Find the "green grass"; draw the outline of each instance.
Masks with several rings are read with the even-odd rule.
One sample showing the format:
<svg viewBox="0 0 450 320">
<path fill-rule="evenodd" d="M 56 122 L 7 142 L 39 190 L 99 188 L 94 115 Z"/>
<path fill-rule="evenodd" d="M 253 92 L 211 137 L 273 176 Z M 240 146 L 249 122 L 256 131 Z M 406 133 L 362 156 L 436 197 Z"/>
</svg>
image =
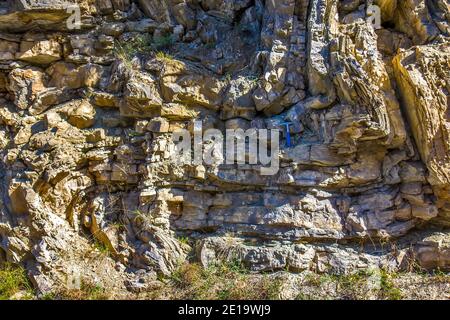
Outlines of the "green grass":
<svg viewBox="0 0 450 320">
<path fill-rule="evenodd" d="M 381 270 L 381 279 L 380 298 L 387 300 L 400 300 L 403 298 L 402 293 L 400 289 L 396 287 L 393 281 L 398 275 L 395 273 L 389 273 L 383 270 Z"/>
<path fill-rule="evenodd" d="M 260 79 L 257 75 L 250 75 L 246 77 L 248 81 L 254 85 L 257 85 L 259 83 Z"/>
<path fill-rule="evenodd" d="M 125 64 L 127 68 L 133 68 L 132 62 L 133 58 L 139 55 L 146 55 L 153 52 L 165 59 L 173 59 L 170 55 L 163 51 L 170 49 L 174 42 L 172 35 L 165 36 L 153 37 L 148 34 L 141 34 L 134 37 L 125 41 L 125 40 L 115 42 L 114 51 L 115 56 L 119 59 Z"/>
<path fill-rule="evenodd" d="M 114 222 L 110 224 L 111 227 L 115 229 L 121 229 L 126 227 L 125 224 L 124 224 L 120 222 Z"/>
<path fill-rule="evenodd" d="M 441 283 L 450 283 L 450 273 L 442 271 L 441 269 L 437 269 L 432 273 L 432 277 L 434 281 L 434 282 Z"/>
<path fill-rule="evenodd" d="M 190 240 L 189 238 L 184 236 L 179 236 L 181 237 L 177 237 L 177 239 L 180 243 L 188 245 L 190 244 Z"/>
<path fill-rule="evenodd" d="M 134 137 L 140 137 L 146 135 L 143 133 L 137 132 L 133 130 L 131 131 L 129 131 L 128 135 L 133 138 Z"/>
<path fill-rule="evenodd" d="M 350 300 L 356 300 L 367 299 L 371 297 L 375 297 L 382 300 L 401 300 L 403 296 L 401 289 L 395 286 L 394 280 L 399 276 L 397 273 L 381 270 L 377 273 L 373 270 L 362 270 L 354 273 L 339 275 L 331 275 L 325 274 L 321 275 L 313 273 L 307 274 L 304 279 L 304 282 L 308 287 L 317 289 L 329 286 L 334 287 L 336 298 Z M 311 296 L 302 292 L 299 295 L 299 300 Z M 369 286 L 369 282 L 376 281 L 375 286 Z M 326 299 L 331 297 L 320 297 L 320 299 Z"/>
<path fill-rule="evenodd" d="M 54 293 L 51 292 L 43 294 L 40 298 L 40 300 L 54 300 L 56 299 L 56 295 Z"/>
<path fill-rule="evenodd" d="M 121 60 L 127 67 L 132 68 L 132 62 L 133 58 L 139 54 L 145 54 L 152 51 L 152 37 L 149 35 L 140 35 L 130 39 L 126 41 L 116 41 L 115 43 L 114 52 L 117 58 Z"/>
<path fill-rule="evenodd" d="M 102 286 L 98 284 L 92 285 L 93 284 L 82 283 L 81 287 L 81 291 L 86 295 L 86 299 L 89 300 L 106 300 L 110 297 L 109 296 L 106 291 Z"/>
<path fill-rule="evenodd" d="M 107 300 L 111 298 L 111 294 L 99 284 L 83 280 L 79 289 L 66 289 L 58 293 L 52 294 L 48 294 L 48 297 L 52 299 L 71 300 Z"/>
<path fill-rule="evenodd" d="M 167 36 L 163 36 L 155 37 L 154 36 L 153 41 L 151 46 L 154 51 L 167 50 L 173 45 L 175 41 L 171 35 L 165 35 Z"/>
<path fill-rule="evenodd" d="M 9 299 L 16 294 L 20 292 L 25 292 L 25 298 L 33 296 L 33 290 L 31 285 L 28 279 L 25 271 L 22 267 L 16 266 L 6 263 L 0 270 L 0 300 L 5 300 Z"/>
<path fill-rule="evenodd" d="M 161 60 L 173 60 L 174 58 L 173 56 L 163 51 L 159 51 L 156 53 L 156 57 Z"/>
<path fill-rule="evenodd" d="M 232 74 L 231 72 L 227 72 L 223 77 L 223 80 L 228 83 L 230 83 L 232 79 Z"/>
<path fill-rule="evenodd" d="M 95 240 L 94 242 L 94 246 L 96 250 L 100 252 L 102 254 L 106 256 L 110 256 L 111 254 L 111 252 L 107 246 L 103 243 L 98 240 Z"/>
<path fill-rule="evenodd" d="M 269 278 L 269 276 L 263 275 L 254 276 L 250 272 L 240 261 L 234 259 L 229 262 L 212 265 L 206 268 L 202 268 L 199 264 L 193 263 L 184 263 L 175 271 L 169 279 L 167 288 L 176 298 L 185 299 L 201 299 L 224 300 L 268 300 L 277 299 L 279 295 L 281 286 L 281 281 Z"/>
<path fill-rule="evenodd" d="M 134 218 L 133 218 L 135 222 L 142 222 L 146 221 L 147 217 L 147 215 L 143 212 L 138 209 L 135 210 L 131 212 L 133 214 Z"/>
</svg>

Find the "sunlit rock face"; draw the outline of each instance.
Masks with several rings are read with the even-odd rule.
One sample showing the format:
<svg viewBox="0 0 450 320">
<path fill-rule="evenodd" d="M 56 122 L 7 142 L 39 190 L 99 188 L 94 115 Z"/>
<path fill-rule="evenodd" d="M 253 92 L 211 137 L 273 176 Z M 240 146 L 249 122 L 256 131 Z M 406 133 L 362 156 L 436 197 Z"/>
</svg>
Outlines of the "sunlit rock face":
<svg viewBox="0 0 450 320">
<path fill-rule="evenodd" d="M 254 271 L 284 270 L 347 273 L 360 269 L 376 267 L 399 270 L 416 263 L 427 269 L 450 269 L 449 227 L 450 223 L 450 9 L 446 0 L 374 1 L 372 7 L 361 0 L 266 0 L 139 0 L 27 1 L 0 1 L 0 260 L 24 264 L 34 285 L 41 293 L 65 284 L 70 273 L 82 273 L 84 277 L 104 280 L 106 285 L 120 291 L 134 290 L 137 279 L 151 281 L 159 274 L 169 275 L 188 256 L 205 265 L 222 260 L 239 258 Z M 200 145 L 194 137 L 213 129 L 225 135 L 230 129 L 281 131 L 280 140 L 269 139 L 271 147 L 279 141 L 280 151 L 271 156 L 278 166 L 272 174 L 263 174 L 262 163 L 249 163 L 256 152 L 247 147 L 239 154 L 247 163 L 180 163 L 172 134 L 183 129 L 191 135 L 193 148 Z M 99 245 L 110 253 L 99 262 L 95 252 Z M 214 152 L 214 159 L 226 159 L 225 151 Z M 203 148 L 214 142 L 203 137 Z M 257 134 L 256 143 L 267 138 Z"/>
</svg>

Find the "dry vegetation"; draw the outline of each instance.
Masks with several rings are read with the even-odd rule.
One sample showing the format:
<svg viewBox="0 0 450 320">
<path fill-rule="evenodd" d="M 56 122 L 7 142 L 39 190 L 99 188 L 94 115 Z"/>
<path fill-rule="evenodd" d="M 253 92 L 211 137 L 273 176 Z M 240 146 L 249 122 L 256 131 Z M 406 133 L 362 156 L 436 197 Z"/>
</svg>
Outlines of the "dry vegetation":
<svg viewBox="0 0 450 320">
<path fill-rule="evenodd" d="M 347 275 L 322 275 L 310 272 L 304 272 L 300 274 L 293 274 L 286 272 L 263 274 L 252 273 L 236 261 L 203 268 L 198 263 L 184 263 L 169 277 L 160 278 L 160 285 L 148 291 L 137 294 L 130 294 L 129 299 L 169 299 L 208 300 L 270 300 L 285 299 L 308 300 L 365 300 L 369 299 L 388 300 L 415 299 L 450 299 L 450 277 L 449 273 L 437 272 L 431 274 L 418 272 L 412 273 L 389 273 L 385 271 L 376 272 L 372 271 L 362 271 Z M 39 296 L 35 294 L 23 268 L 7 264 L 0 269 L 0 299 L 87 300 L 104 300 L 113 298 L 115 294 L 103 288 L 101 284 L 86 281 L 82 281 L 80 289 L 67 289 Z"/>
<path fill-rule="evenodd" d="M 239 263 L 235 262 L 211 266 L 207 268 L 203 268 L 199 265 L 194 263 L 186 263 L 180 266 L 178 270 L 168 279 L 162 279 L 167 284 L 161 291 L 157 291 L 153 293 L 155 299 L 165 297 L 175 299 L 208 299 L 231 300 L 270 300 L 278 298 L 282 284 L 279 280 L 268 275 L 260 275 L 252 274 Z"/>
<path fill-rule="evenodd" d="M 7 263 L 2 265 L 0 269 L 0 300 L 15 299 L 13 298 L 22 299 L 31 299 L 33 295 L 32 287 L 27 277 L 25 270 L 21 267 L 12 265 Z"/>
<path fill-rule="evenodd" d="M 256 274 L 250 272 L 237 262 L 203 268 L 197 264 L 188 263 L 181 265 L 177 271 L 168 279 L 160 279 L 166 283 L 157 290 L 143 294 L 138 298 L 163 299 L 208 299 L 231 300 L 270 300 L 285 299 L 308 300 L 365 300 L 438 299 L 450 299 L 450 275 L 442 272 L 436 272 L 432 274 L 422 272 L 406 273 L 392 273 L 384 271 L 362 271 L 347 275 L 336 275 L 318 274 L 311 272 L 304 272 L 300 274 L 294 274 L 287 272 L 281 272 L 266 274 Z"/>
<path fill-rule="evenodd" d="M 91 282 L 83 281 L 79 289 L 66 289 L 54 294 L 50 294 L 46 295 L 45 299 L 52 299 L 73 300 L 107 300 L 112 297 L 112 293 L 111 293 L 100 285 Z"/>
</svg>

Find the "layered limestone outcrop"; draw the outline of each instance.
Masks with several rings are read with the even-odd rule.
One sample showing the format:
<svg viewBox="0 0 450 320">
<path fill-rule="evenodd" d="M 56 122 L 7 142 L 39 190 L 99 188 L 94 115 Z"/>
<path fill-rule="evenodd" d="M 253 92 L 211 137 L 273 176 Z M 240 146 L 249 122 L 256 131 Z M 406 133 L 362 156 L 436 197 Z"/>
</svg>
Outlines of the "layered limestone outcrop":
<svg viewBox="0 0 450 320">
<path fill-rule="evenodd" d="M 23 1 L 0 1 L 0 260 L 23 264 L 36 288 L 43 293 L 68 284 L 75 277 L 101 280 L 118 291 L 139 290 L 155 281 L 158 274 L 169 275 L 183 260 L 192 259 L 207 265 L 217 261 L 237 258 L 254 271 L 280 270 L 349 273 L 363 268 L 408 269 L 418 265 L 429 270 L 450 268 L 450 111 L 450 8 L 446 0 L 365 1 L 361 0 L 107 0 L 57 1 L 31 0 Z M 179 163 L 172 134 L 180 129 L 199 134 L 213 128 L 225 133 L 227 129 L 280 129 L 280 151 L 273 155 L 280 167 L 268 176 L 258 163 Z M 239 156 L 248 160 L 255 156 L 248 148 Z M 227 158 L 225 152 L 215 152 L 215 159 Z M 98 247 L 107 249 L 109 255 L 99 255 Z M 286 123 L 292 140 L 287 142 Z M 381 16 L 370 11 L 376 5 Z"/>
</svg>

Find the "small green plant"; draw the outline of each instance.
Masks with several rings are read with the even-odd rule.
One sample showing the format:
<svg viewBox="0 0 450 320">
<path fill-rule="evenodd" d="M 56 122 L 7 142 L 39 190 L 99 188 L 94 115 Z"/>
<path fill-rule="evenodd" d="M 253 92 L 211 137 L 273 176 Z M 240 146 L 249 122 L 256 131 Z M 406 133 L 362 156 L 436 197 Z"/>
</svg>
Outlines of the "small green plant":
<svg viewBox="0 0 450 320">
<path fill-rule="evenodd" d="M 81 290 L 85 292 L 87 296 L 87 300 L 106 300 L 110 297 L 109 296 L 106 292 L 106 291 L 101 285 L 97 284 L 93 285 L 93 284 L 86 283 L 82 283 Z"/>
<path fill-rule="evenodd" d="M 54 300 L 56 299 L 56 295 L 52 292 L 50 292 L 43 294 L 40 298 L 40 300 Z"/>
<path fill-rule="evenodd" d="M 145 228 L 151 221 L 151 219 L 143 212 L 138 209 L 137 209 L 133 211 L 132 212 L 132 213 L 134 217 L 132 218 L 133 222 L 137 223 L 137 224 L 141 225 L 142 228 Z"/>
<path fill-rule="evenodd" d="M 156 53 L 156 57 L 161 60 L 173 60 L 174 58 L 174 57 L 167 53 L 163 51 L 159 51 Z"/>
<path fill-rule="evenodd" d="M 176 286 L 182 288 L 186 288 L 192 286 L 202 278 L 203 274 L 201 266 L 197 264 L 192 264 L 186 263 L 181 265 L 178 269 L 173 272 L 170 278 Z"/>
<path fill-rule="evenodd" d="M 91 99 L 94 95 L 93 91 L 88 89 L 89 90 L 85 90 L 83 93 L 85 98 L 87 99 Z"/>
<path fill-rule="evenodd" d="M 165 52 L 173 45 L 174 41 L 173 37 L 169 35 L 153 37 L 148 34 L 140 34 L 138 35 L 126 40 L 120 40 L 115 42 L 114 51 L 115 56 L 123 62 L 127 68 L 132 69 L 133 67 L 133 60 L 135 56 L 142 55 L 146 55 L 152 52 L 157 52 L 156 56 L 159 58 L 168 59 L 172 59 L 174 58 Z"/>
<path fill-rule="evenodd" d="M 227 262 L 213 264 L 205 268 L 195 263 L 184 263 L 171 275 L 166 288 L 171 288 L 171 292 L 176 292 L 178 298 L 189 299 L 218 299 L 222 300 L 235 299 L 247 299 L 251 300 L 260 299 L 278 299 L 281 289 L 282 282 L 278 278 L 267 275 L 252 275 L 248 269 L 237 259 L 233 259 Z"/>
<path fill-rule="evenodd" d="M 231 72 L 228 72 L 224 75 L 223 79 L 225 82 L 230 83 L 232 79 L 232 75 Z"/>
<path fill-rule="evenodd" d="M 332 282 L 334 278 L 331 276 L 326 274 L 322 275 L 320 275 L 313 273 L 309 273 L 305 276 L 304 280 L 306 284 L 315 287 L 319 287 L 328 282 Z"/>
<path fill-rule="evenodd" d="M 128 68 L 132 68 L 132 61 L 135 56 L 139 54 L 145 54 L 151 52 L 153 48 L 152 45 L 152 39 L 150 35 L 146 34 L 147 35 L 139 35 L 127 40 L 116 41 L 114 49 L 114 52 L 117 58 L 121 60 Z"/>
<path fill-rule="evenodd" d="M 366 286 L 368 278 L 372 275 L 371 271 L 365 270 L 360 270 L 360 271 L 348 274 L 342 275 L 333 275 L 329 276 L 336 284 L 339 292 L 343 299 L 348 299 L 352 300 L 365 299 L 367 295 L 369 290 Z"/>
<path fill-rule="evenodd" d="M 313 298 L 315 298 L 314 296 L 300 292 L 300 294 L 299 292 L 295 298 L 295 300 L 304 301 L 316 300 Z"/>
<path fill-rule="evenodd" d="M 381 285 L 380 292 L 381 298 L 389 300 L 401 300 L 402 298 L 402 293 L 400 289 L 396 287 L 393 281 L 394 279 L 397 275 L 394 273 L 389 273 L 384 270 L 381 270 Z"/>
<path fill-rule="evenodd" d="M 190 241 L 188 237 L 182 236 L 180 237 L 177 238 L 177 239 L 180 243 L 184 244 L 189 245 Z"/>
<path fill-rule="evenodd" d="M 237 300 L 241 299 L 252 300 L 256 299 L 263 300 L 279 299 L 286 279 L 283 272 L 272 274 L 253 273 L 242 264 L 239 259 L 233 259 L 227 262 L 216 263 L 203 267 L 196 263 L 182 262 L 169 278 L 160 278 L 164 285 L 156 295 L 151 294 L 152 298 L 157 299 L 162 297 L 176 299 L 206 299 Z M 395 300 L 407 298 L 411 293 L 405 280 L 419 281 L 422 286 L 434 285 L 444 283 L 449 283 L 449 275 L 438 270 L 432 274 L 422 275 L 411 273 L 400 274 L 390 271 L 375 269 L 366 269 L 348 274 L 322 274 L 306 271 L 302 282 L 298 282 L 297 291 L 293 291 L 296 300 L 328 300 L 335 299 L 354 300 L 377 299 Z M 417 287 L 413 286 L 412 291 Z M 402 281 L 397 282 L 397 278 Z"/>
<path fill-rule="evenodd" d="M 250 75 L 246 77 L 248 78 L 247 79 L 251 84 L 256 85 L 258 84 L 260 80 L 258 76 L 254 75 Z"/>
<path fill-rule="evenodd" d="M 247 274 L 249 270 L 247 269 L 241 260 L 237 258 L 233 258 L 233 259 L 223 263 L 218 266 L 221 272 L 227 273 L 246 274 Z"/>
<path fill-rule="evenodd" d="M 115 229 L 120 229 L 125 227 L 126 226 L 122 223 L 118 222 L 115 222 L 111 224 L 111 227 Z"/>
<path fill-rule="evenodd" d="M 111 298 L 111 294 L 99 284 L 95 283 L 85 280 L 83 280 L 79 289 L 66 289 L 53 296 L 56 298 L 66 300 L 107 300 Z"/>
<path fill-rule="evenodd" d="M 134 220 L 137 221 L 141 220 L 145 220 L 146 216 L 146 214 L 140 210 L 139 209 L 135 209 L 137 210 L 132 211 L 132 213 L 134 216 Z"/>
<path fill-rule="evenodd" d="M 25 271 L 22 267 L 18 266 L 14 266 L 6 262 L 0 270 L 0 300 L 5 300 L 9 299 L 16 294 L 22 291 L 26 291 L 26 296 L 31 296 L 33 291 L 30 283 L 28 279 Z"/>
<path fill-rule="evenodd" d="M 443 271 L 439 268 L 433 272 L 431 278 L 435 281 L 433 282 L 442 283 L 450 283 L 450 274 Z"/>
<path fill-rule="evenodd" d="M 167 35 L 163 36 L 158 36 L 153 38 L 153 41 L 151 46 L 154 51 L 165 50 L 169 49 L 173 44 L 175 42 L 173 36 L 171 35 Z"/>
<path fill-rule="evenodd" d="M 144 133 L 142 133 L 132 130 L 133 131 L 129 131 L 128 135 L 133 138 L 133 137 L 137 137 L 144 136 Z"/>
<path fill-rule="evenodd" d="M 304 283 L 308 286 L 315 288 L 313 289 L 322 288 L 326 284 L 336 288 L 336 292 L 337 296 L 343 299 L 349 299 L 353 300 L 366 299 L 375 297 L 379 299 L 396 300 L 402 299 L 402 295 L 401 290 L 395 287 L 393 280 L 396 276 L 396 274 L 381 270 L 379 274 L 372 270 L 360 270 L 360 271 L 348 274 L 338 275 L 320 275 L 312 273 L 306 275 Z M 375 288 L 368 285 L 374 275 L 380 282 L 379 288 Z"/>
<path fill-rule="evenodd" d="M 111 252 L 110 251 L 108 247 L 103 243 L 97 240 L 94 243 L 94 245 L 95 249 L 99 251 L 100 253 L 104 255 L 109 256 Z"/>
</svg>

